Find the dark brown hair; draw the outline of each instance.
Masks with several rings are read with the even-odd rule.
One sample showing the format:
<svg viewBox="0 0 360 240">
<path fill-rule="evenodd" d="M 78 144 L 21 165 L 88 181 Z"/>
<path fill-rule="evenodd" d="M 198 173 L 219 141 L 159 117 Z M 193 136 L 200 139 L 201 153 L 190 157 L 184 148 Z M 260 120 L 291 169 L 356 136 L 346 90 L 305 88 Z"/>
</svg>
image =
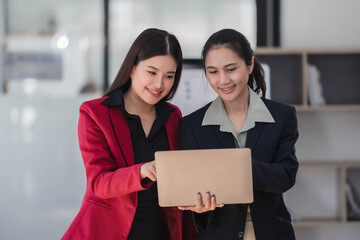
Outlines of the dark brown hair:
<svg viewBox="0 0 360 240">
<path fill-rule="evenodd" d="M 234 51 L 238 56 L 244 60 L 246 65 L 250 67 L 252 58 L 254 55 L 254 65 L 252 73 L 249 76 L 248 84 L 255 92 L 259 94 L 261 90 L 264 97 L 266 93 L 266 85 L 264 77 L 264 71 L 260 63 L 254 54 L 251 48 L 250 44 L 244 35 L 237 31 L 232 29 L 224 29 L 219 31 L 212 34 L 205 44 L 202 52 L 203 64 L 205 70 L 205 60 L 208 53 L 212 48 L 220 46 L 224 46 Z"/>
<path fill-rule="evenodd" d="M 129 50 L 118 72 L 114 81 L 111 85 L 105 92 L 105 96 L 123 87 L 125 92 L 130 86 L 131 82 L 131 77 L 130 77 L 133 67 L 138 65 L 137 64 L 141 61 L 157 56 L 164 55 L 169 55 L 173 57 L 177 64 L 177 67 L 174 80 L 174 83 L 170 91 L 161 101 L 166 101 L 171 99 L 174 95 L 179 84 L 182 68 L 182 64 L 183 60 L 182 51 L 179 43 L 176 37 L 166 31 L 154 28 L 150 28 L 143 31 L 135 40 Z"/>
</svg>

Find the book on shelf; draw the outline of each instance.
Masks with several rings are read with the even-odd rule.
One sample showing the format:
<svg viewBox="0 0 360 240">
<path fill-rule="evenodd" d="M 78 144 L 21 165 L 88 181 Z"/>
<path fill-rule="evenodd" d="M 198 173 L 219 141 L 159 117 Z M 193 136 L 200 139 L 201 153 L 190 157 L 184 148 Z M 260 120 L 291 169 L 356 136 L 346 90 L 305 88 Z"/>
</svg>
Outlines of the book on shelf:
<svg viewBox="0 0 360 240">
<path fill-rule="evenodd" d="M 265 63 L 261 63 L 262 68 L 263 66 L 265 76 L 266 88 L 267 88 L 266 92 L 266 96 L 264 96 L 268 99 L 271 99 L 271 73 L 269 64 Z"/>
<path fill-rule="evenodd" d="M 346 184 L 346 189 L 347 209 L 347 214 L 348 220 L 360 220 L 360 184 L 359 186 L 360 180 L 360 173 L 359 169 L 348 169 L 347 171 Z"/>
<path fill-rule="evenodd" d="M 319 69 L 314 65 L 312 65 L 308 64 L 307 70 L 308 88 L 308 96 L 310 105 L 316 106 L 325 105 L 326 103 L 322 85 L 321 81 L 321 77 Z"/>
</svg>

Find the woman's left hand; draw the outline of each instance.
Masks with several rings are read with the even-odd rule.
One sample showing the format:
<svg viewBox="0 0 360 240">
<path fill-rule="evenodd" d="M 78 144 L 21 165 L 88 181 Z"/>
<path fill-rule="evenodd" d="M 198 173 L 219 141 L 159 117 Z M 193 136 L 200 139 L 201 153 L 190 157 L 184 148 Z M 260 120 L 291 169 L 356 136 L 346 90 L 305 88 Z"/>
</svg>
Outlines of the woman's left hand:
<svg viewBox="0 0 360 240">
<path fill-rule="evenodd" d="M 215 195 L 212 195 L 208 192 L 207 192 L 204 201 L 205 199 L 205 204 L 203 204 L 202 196 L 201 193 L 198 193 L 197 198 L 197 204 L 194 206 L 183 206 L 177 207 L 181 210 L 188 210 L 193 211 L 197 213 L 202 213 L 215 210 L 216 207 L 220 207 L 220 208 L 224 206 L 224 204 L 216 204 L 216 200 Z"/>
</svg>

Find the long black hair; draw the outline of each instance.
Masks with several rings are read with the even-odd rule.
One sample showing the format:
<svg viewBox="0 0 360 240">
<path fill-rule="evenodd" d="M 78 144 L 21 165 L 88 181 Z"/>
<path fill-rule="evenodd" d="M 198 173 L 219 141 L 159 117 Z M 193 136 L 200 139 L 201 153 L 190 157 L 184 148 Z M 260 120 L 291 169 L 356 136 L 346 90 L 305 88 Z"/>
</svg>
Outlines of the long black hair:
<svg viewBox="0 0 360 240">
<path fill-rule="evenodd" d="M 111 85 L 105 92 L 105 96 L 123 87 L 125 92 L 130 86 L 131 82 L 131 77 L 130 77 L 133 67 L 137 65 L 140 61 L 148 59 L 156 56 L 165 55 L 170 55 L 175 59 L 177 66 L 173 85 L 170 91 L 161 101 L 166 101 L 171 99 L 174 95 L 179 84 L 182 68 L 183 59 L 182 52 L 180 45 L 177 39 L 174 35 L 167 32 L 163 30 L 152 28 L 150 28 L 143 31 L 135 40 L 129 50 L 118 72 L 114 81 Z"/>
<path fill-rule="evenodd" d="M 215 47 L 223 46 L 227 47 L 235 52 L 238 56 L 244 60 L 246 65 L 249 66 L 252 64 L 252 57 L 254 57 L 254 65 L 252 73 L 249 76 L 248 84 L 258 95 L 261 91 L 264 97 L 266 93 L 266 85 L 264 75 L 264 71 L 260 63 L 254 54 L 249 42 L 244 35 L 237 31 L 233 29 L 223 29 L 219 31 L 212 34 L 205 44 L 202 53 L 203 65 L 205 70 L 205 60 L 207 55 L 209 51 Z"/>
</svg>

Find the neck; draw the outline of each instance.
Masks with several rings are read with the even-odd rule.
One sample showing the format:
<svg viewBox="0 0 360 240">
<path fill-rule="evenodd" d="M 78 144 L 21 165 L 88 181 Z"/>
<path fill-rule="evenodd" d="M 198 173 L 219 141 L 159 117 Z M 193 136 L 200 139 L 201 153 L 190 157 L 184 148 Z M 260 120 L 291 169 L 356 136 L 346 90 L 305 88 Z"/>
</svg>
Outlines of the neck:
<svg viewBox="0 0 360 240">
<path fill-rule="evenodd" d="M 249 105 L 249 101 L 250 93 L 248 88 L 246 88 L 244 92 L 235 99 L 232 101 L 224 102 L 223 100 L 224 106 L 228 115 L 233 114 L 243 114 L 243 113 L 247 114 L 248 109 Z"/>
<path fill-rule="evenodd" d="M 155 105 L 152 105 L 145 102 L 140 98 L 137 96 L 129 89 L 124 95 L 123 94 L 124 100 L 125 108 L 128 113 L 136 115 L 151 114 L 155 112 Z"/>
</svg>

